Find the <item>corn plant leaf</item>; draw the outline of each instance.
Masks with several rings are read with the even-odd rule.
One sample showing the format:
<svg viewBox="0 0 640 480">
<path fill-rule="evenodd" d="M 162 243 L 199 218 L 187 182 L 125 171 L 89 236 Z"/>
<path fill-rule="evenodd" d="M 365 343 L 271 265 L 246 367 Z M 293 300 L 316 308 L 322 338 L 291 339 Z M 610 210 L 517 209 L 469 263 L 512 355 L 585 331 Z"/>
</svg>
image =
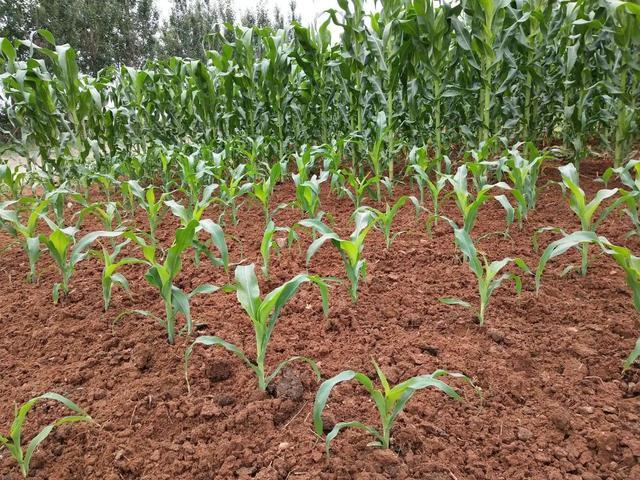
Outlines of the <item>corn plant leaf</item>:
<svg viewBox="0 0 640 480">
<path fill-rule="evenodd" d="M 337 384 L 354 379 L 358 380 L 366 389 L 370 393 L 374 391 L 375 389 L 371 380 L 366 375 L 350 370 L 346 370 L 331 378 L 323 382 L 318 389 L 314 402 L 313 411 L 313 416 L 314 428 L 317 435 L 321 435 L 323 431 L 323 427 L 322 412 L 326 405 L 329 396 L 332 390 Z"/>
<path fill-rule="evenodd" d="M 593 232 L 589 231 L 577 231 L 551 243 L 544 250 L 536 270 L 535 282 L 536 286 L 536 292 L 539 291 L 541 280 L 541 276 L 548 261 L 553 258 L 563 254 L 570 249 L 578 246 L 584 243 L 596 243 L 599 241 L 599 237 Z"/>
<path fill-rule="evenodd" d="M 261 305 L 259 285 L 255 273 L 255 265 L 241 265 L 235 268 L 236 292 L 237 298 L 243 308 L 252 320 L 258 318 L 258 312 Z"/>
<path fill-rule="evenodd" d="M 16 415 L 12 424 L 10 432 L 10 439 L 2 437 L 7 447 L 20 466 L 22 474 L 26 477 L 29 472 L 30 462 L 33 454 L 39 445 L 45 440 L 55 427 L 67 423 L 86 421 L 92 421 L 91 417 L 82 409 L 72 401 L 61 395 L 53 392 L 47 392 L 24 403 L 21 407 L 16 410 Z M 28 443 L 25 453 L 22 449 L 22 437 L 23 427 L 28 413 L 37 403 L 46 400 L 55 400 L 74 412 L 76 415 L 67 416 L 58 419 L 51 424 L 45 427 Z"/>
<path fill-rule="evenodd" d="M 83 259 L 86 255 L 86 249 L 95 241 L 99 238 L 114 238 L 122 235 L 122 232 L 112 231 L 95 231 L 97 232 L 92 232 L 82 237 L 74 247 L 71 254 L 69 262 L 72 267 L 74 265 Z"/>
<path fill-rule="evenodd" d="M 330 456 L 330 444 L 339 433 L 345 428 L 355 428 L 363 430 L 367 432 L 373 436 L 381 443 L 382 436 L 376 429 L 370 426 L 364 424 L 358 421 L 349 421 L 345 422 L 339 422 L 335 424 L 331 431 L 327 434 L 325 442 L 325 449 L 327 456 Z"/>
<path fill-rule="evenodd" d="M 443 298 L 439 298 L 439 301 L 444 304 L 449 305 L 461 306 L 465 308 L 470 308 L 471 304 L 461 299 L 456 298 L 452 297 L 441 297 Z"/>
<path fill-rule="evenodd" d="M 638 339 L 633 350 L 624 362 L 623 367 L 624 370 L 628 370 L 635 362 L 640 356 L 640 338 L 638 338 Z"/>
<path fill-rule="evenodd" d="M 212 284 L 202 284 L 190 292 L 188 296 L 189 298 L 190 299 L 195 296 L 203 294 L 209 294 L 217 292 L 217 291 L 221 288 Z"/>
<path fill-rule="evenodd" d="M 223 267 L 227 270 L 229 263 L 229 253 L 223 230 L 218 224 L 209 219 L 200 220 L 200 227 L 206 232 L 210 234 L 213 245 L 217 248 L 220 253 L 220 259 Z"/>
<path fill-rule="evenodd" d="M 320 380 L 321 374 L 316 362 L 312 359 L 304 356 L 293 356 L 279 363 L 274 370 L 266 379 L 266 384 L 271 383 L 284 367 L 293 362 L 298 361 L 303 362 L 308 364 L 316 376 L 317 380 Z"/>
</svg>

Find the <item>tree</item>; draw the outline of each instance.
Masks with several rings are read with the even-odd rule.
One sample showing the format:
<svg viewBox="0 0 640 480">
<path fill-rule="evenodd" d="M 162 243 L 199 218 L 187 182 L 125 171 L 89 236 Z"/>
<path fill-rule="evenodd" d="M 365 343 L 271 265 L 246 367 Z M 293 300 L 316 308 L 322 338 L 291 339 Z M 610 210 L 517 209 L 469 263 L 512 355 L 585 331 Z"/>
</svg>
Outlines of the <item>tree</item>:
<svg viewBox="0 0 640 480">
<path fill-rule="evenodd" d="M 285 25 L 285 19 L 280 9 L 277 5 L 274 9 L 274 28 L 277 29 L 283 29 Z"/>
<path fill-rule="evenodd" d="M 0 36 L 11 38 L 26 38 L 29 33 L 29 27 L 32 23 L 32 11 L 35 6 L 34 0 L 0 0 Z"/>
<path fill-rule="evenodd" d="M 137 66 L 156 54 L 155 34 L 158 28 L 158 13 L 153 4 L 153 0 L 0 0 L 0 34 L 12 38 L 28 38 L 31 32 L 43 28 L 51 31 L 59 44 L 68 43 L 78 52 L 78 61 L 83 70 L 94 73 L 109 64 L 120 63 Z"/>
<path fill-rule="evenodd" d="M 164 56 L 177 56 L 191 58 L 201 58 L 203 54 L 203 41 L 205 37 L 213 32 L 218 16 L 217 12 L 228 14 L 231 4 L 218 3 L 218 9 L 212 8 L 208 1 L 198 0 L 174 0 L 171 12 L 168 21 L 163 27 L 161 36 Z"/>
<path fill-rule="evenodd" d="M 289 5 L 289 23 L 291 24 L 295 22 L 301 23 L 301 18 L 297 11 L 297 5 L 296 0 L 290 0 Z"/>
</svg>

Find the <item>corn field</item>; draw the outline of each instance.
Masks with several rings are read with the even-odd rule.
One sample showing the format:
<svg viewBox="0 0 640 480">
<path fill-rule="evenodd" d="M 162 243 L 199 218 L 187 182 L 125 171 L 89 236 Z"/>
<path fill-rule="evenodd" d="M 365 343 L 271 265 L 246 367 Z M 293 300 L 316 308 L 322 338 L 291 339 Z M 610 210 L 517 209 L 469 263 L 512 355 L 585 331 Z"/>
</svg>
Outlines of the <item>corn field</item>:
<svg viewBox="0 0 640 480">
<path fill-rule="evenodd" d="M 0 38 L 0 152 L 20 161 L 0 160 L 0 324 L 6 333 L 0 340 L 0 396 L 22 406 L 0 405 L 0 454 L 0 469 L 38 478 L 291 478 L 505 478 L 640 478 L 637 402 L 640 391 L 640 256 L 640 137 L 640 2 L 636 0 L 463 0 L 451 3 L 432 0 L 380 0 L 374 12 L 365 11 L 362 0 L 341 0 L 313 26 L 294 23 L 282 29 L 221 25 L 202 41 L 204 59 L 172 58 L 148 60 L 143 68 L 115 64 L 88 76 L 80 70 L 76 45 L 59 45 L 49 30 L 34 31 L 30 38 Z M 23 427 L 31 410 L 46 426 L 23 446 Z"/>
<path fill-rule="evenodd" d="M 294 25 L 284 30 L 234 28 L 231 43 L 221 35 L 222 49 L 206 52 L 206 61 L 172 58 L 147 64 L 143 70 L 118 65 L 104 69 L 94 78 L 79 73 L 73 47 L 57 45 L 50 34 L 42 30 L 28 40 L 2 39 L 2 85 L 12 138 L 26 151 L 37 149 L 40 164 L 61 171 L 92 160 L 102 167 L 131 155 L 148 154 L 157 146 L 205 145 L 215 152 L 224 151 L 235 163 L 259 141 L 261 157 L 278 160 L 298 146 L 350 139 L 348 154 L 362 164 L 379 143 L 385 154 L 384 170 L 392 179 L 400 167 L 392 163 L 413 147 L 428 145 L 435 160 L 452 149 L 474 148 L 489 140 L 506 144 L 521 140 L 563 146 L 571 160 L 578 162 L 587 155 L 589 145 L 602 145 L 614 151 L 616 164 L 623 162 L 638 131 L 639 74 L 638 69 L 638 6 L 634 2 L 466 1 L 455 7 L 424 1 L 383 1 L 381 11 L 367 17 L 360 1 L 342 2 L 343 13 L 334 12 L 317 28 Z M 341 41 L 331 41 L 330 22 L 343 28 Z"/>
</svg>

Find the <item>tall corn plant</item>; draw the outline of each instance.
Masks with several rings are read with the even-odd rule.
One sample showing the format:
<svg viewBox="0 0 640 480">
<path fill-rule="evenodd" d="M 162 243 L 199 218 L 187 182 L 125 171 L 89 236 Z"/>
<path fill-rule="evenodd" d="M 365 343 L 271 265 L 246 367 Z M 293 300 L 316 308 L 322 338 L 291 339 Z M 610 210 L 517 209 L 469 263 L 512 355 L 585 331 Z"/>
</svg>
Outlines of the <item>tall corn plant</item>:
<svg viewBox="0 0 640 480">
<path fill-rule="evenodd" d="M 496 70 L 500 68 L 508 41 L 505 37 L 510 32 L 506 22 L 510 0 L 462 0 L 463 11 L 469 20 L 467 26 L 457 17 L 452 18 L 458 46 L 467 53 L 469 63 L 479 76 L 480 86 L 478 110 L 480 114 L 480 125 L 478 137 L 478 142 L 483 142 L 488 140 L 495 130 L 495 126 L 491 124 L 492 108 L 499 99 L 494 95 L 497 89 L 495 84 Z"/>
<path fill-rule="evenodd" d="M 335 56 L 331 41 L 331 33 L 329 29 L 331 19 L 327 18 L 317 29 L 313 26 L 309 27 L 304 27 L 294 22 L 293 29 L 296 46 L 291 52 L 291 56 L 295 59 L 298 66 L 303 70 L 309 85 L 302 82 L 300 88 L 303 99 L 302 106 L 306 110 L 305 121 L 316 121 L 320 123 L 319 136 L 322 143 L 327 143 L 329 139 L 329 133 L 333 128 L 333 114 L 331 110 L 331 97 L 334 93 L 334 76 L 330 64 Z"/>
<path fill-rule="evenodd" d="M 433 102 L 432 112 L 433 122 L 431 138 L 432 138 L 439 169 L 441 168 L 441 159 L 444 153 L 445 107 L 444 102 L 447 97 L 451 97 L 457 94 L 452 82 L 452 74 L 455 70 L 452 64 L 451 47 L 453 36 L 452 16 L 456 15 L 459 8 L 453 8 L 446 3 L 436 6 L 433 0 L 412 0 L 408 5 L 399 26 L 403 30 L 402 42 L 407 54 L 412 56 L 409 67 L 415 69 L 411 76 L 418 77 L 423 77 L 430 91 L 429 97 Z M 427 75 L 421 76 L 422 69 L 426 70 Z"/>
<path fill-rule="evenodd" d="M 338 4 L 342 11 L 339 19 L 337 11 L 332 9 L 328 11 L 335 25 L 342 28 L 342 43 L 345 47 L 338 58 L 339 64 L 338 71 L 340 84 L 347 97 L 349 108 L 345 122 L 350 132 L 361 134 L 365 128 L 364 109 L 367 62 L 370 54 L 368 45 L 366 41 L 367 33 L 364 21 L 365 13 L 362 0 L 338 0 Z M 359 143 L 353 141 L 351 145 L 353 165 L 360 165 L 360 152 Z"/>
<path fill-rule="evenodd" d="M 620 166 L 623 162 L 629 148 L 633 118 L 637 103 L 637 99 L 640 92 L 640 67 L 637 60 L 638 52 L 640 48 L 640 4 L 632 1 L 607 0 L 607 5 L 609 9 L 610 21 L 613 25 L 615 43 L 618 48 L 616 52 L 617 74 L 617 88 L 615 89 L 617 100 L 616 108 L 617 120 L 615 135 L 615 145 L 614 162 L 616 166 Z"/>
</svg>

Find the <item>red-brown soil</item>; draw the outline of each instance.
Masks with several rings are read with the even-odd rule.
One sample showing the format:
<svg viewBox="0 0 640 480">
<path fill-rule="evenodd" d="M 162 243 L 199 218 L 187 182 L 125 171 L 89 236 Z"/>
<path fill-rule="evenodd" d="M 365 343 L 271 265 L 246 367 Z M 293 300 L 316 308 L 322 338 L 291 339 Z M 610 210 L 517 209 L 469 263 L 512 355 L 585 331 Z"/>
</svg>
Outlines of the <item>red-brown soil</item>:
<svg viewBox="0 0 640 480">
<path fill-rule="evenodd" d="M 519 297 L 508 283 L 493 293 L 484 328 L 476 325 L 471 310 L 440 304 L 438 297 L 457 296 L 477 304 L 476 279 L 458 256 L 450 227 L 440 221 L 430 238 L 409 203 L 398 215 L 392 230 L 404 231 L 387 251 L 381 232 L 374 232 L 366 239 L 365 256 L 369 263 L 367 280 L 360 284 L 358 304 L 352 306 L 345 284 L 332 286 L 330 318 L 323 319 L 318 290 L 305 285 L 284 309 L 269 346 L 268 366 L 296 354 L 316 358 L 325 378 L 349 368 L 373 374 L 370 358 L 375 358 L 393 382 L 440 368 L 467 373 L 482 390 L 481 398 L 467 385 L 456 383 L 467 401 L 456 402 L 435 391 L 419 391 L 395 424 L 391 452 L 366 446 L 372 439 L 360 430 L 347 430 L 334 441 L 330 460 L 324 454 L 324 442 L 312 432 L 311 409 L 317 384 L 307 366 L 297 365 L 279 382 L 277 396 L 259 393 L 254 375 L 236 358 L 219 348 L 197 348 L 190 363 L 191 395 L 187 393 L 183 372 L 183 353 L 191 340 L 181 336 L 174 347 L 167 344 L 164 330 L 152 320 L 131 316 L 112 328 L 112 320 L 122 310 L 133 308 L 164 312 L 158 293 L 143 278 L 145 268 L 135 265 L 124 270 L 132 286 L 132 298 L 115 288 L 111 309 L 103 314 L 99 262 L 92 257 L 81 263 L 72 279 L 72 293 L 61 305 L 53 306 L 50 293 L 58 273 L 45 253 L 38 266 L 40 282 L 32 286 L 23 281 L 28 268 L 24 254 L 18 248 L 2 253 L 0 271 L 0 399 L 0 431 L 8 432 L 15 404 L 49 390 L 64 394 L 88 410 L 97 423 L 62 426 L 44 442 L 32 462 L 32 477 L 38 479 L 377 479 L 461 480 L 466 479 L 640 479 L 640 371 L 635 368 L 623 375 L 620 369 L 640 331 L 622 271 L 593 248 L 588 276 L 559 275 L 567 264 L 579 260 L 576 252 L 549 263 L 539 296 L 535 295 L 533 277 L 527 276 Z M 534 269 L 540 254 L 531 248 L 532 233 L 542 226 L 558 226 L 572 232 L 580 227 L 556 183 L 557 171 L 551 167 L 543 174 L 538 208 L 530 214 L 522 230 L 513 225 L 510 238 L 491 234 L 478 243 L 490 259 L 520 256 Z M 200 334 L 215 334 L 254 352 L 253 329 L 233 294 L 219 292 L 193 299 L 192 312 Z M 241 210 L 239 226 L 225 226 L 233 262 L 260 262 L 259 248 L 264 220 L 260 209 L 248 200 Z M 373 405 L 360 386 L 345 384 L 335 389 L 328 405 L 328 417 L 337 421 L 359 419 L 378 426 Z M 272 258 L 272 281 L 260 281 L 263 293 L 305 270 L 304 256 L 311 235 L 303 234 L 302 243 Z M 189 255 L 178 283 L 187 291 L 206 281 L 220 285 L 229 280 L 222 270 L 205 261 L 195 269 Z M 335 219 L 335 228 L 346 236 L 352 231 L 350 200 L 333 198 L 324 190 L 321 207 Z M 622 212 L 605 221 L 599 233 L 640 253 L 639 239 L 623 237 L 632 226 Z M 311 261 L 310 271 L 346 279 L 338 253 L 327 243 Z M 504 230 L 504 212 L 493 200 L 482 208 L 473 236 Z M 603 185 L 592 181 L 605 165 L 591 159 L 582 166 L 582 185 L 590 196 Z M 40 406 L 28 416 L 29 435 L 63 411 Z M 0 479 L 20 478 L 6 450 L 0 452 Z M 292 207 L 277 214 L 277 225 L 291 225 L 303 217 Z M 177 223 L 170 214 L 164 218 L 161 239 L 170 243 Z M 293 199 L 292 185 L 279 186 L 273 205 Z M 451 198 L 444 203 L 444 213 L 457 219 Z M 100 229 L 99 222 L 89 220 L 86 231 Z M 8 236 L 0 236 L 0 250 L 10 242 Z M 545 246 L 555 236 L 546 233 L 541 242 Z"/>
</svg>

